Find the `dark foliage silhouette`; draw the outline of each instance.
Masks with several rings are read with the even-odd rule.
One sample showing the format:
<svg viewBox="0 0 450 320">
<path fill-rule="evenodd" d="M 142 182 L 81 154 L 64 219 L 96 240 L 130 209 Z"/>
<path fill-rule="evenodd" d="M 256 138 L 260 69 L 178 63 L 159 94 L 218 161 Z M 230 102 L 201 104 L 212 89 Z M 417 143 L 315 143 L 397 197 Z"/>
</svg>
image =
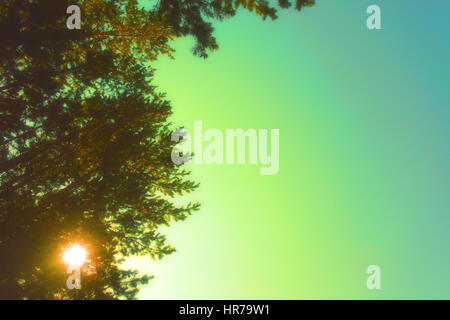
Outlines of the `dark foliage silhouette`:
<svg viewBox="0 0 450 320">
<path fill-rule="evenodd" d="M 189 172 L 171 162 L 172 141 L 168 118 L 171 113 L 170 103 L 154 89 L 151 63 L 162 54 L 171 55 L 170 41 L 178 37 L 193 36 L 196 40 L 194 54 L 204 57 L 217 46 L 211 21 L 233 16 L 241 6 L 264 17 L 276 18 L 276 10 L 265 1 L 181 1 L 159 0 L 150 8 L 142 9 L 136 0 L 103 0 L 77 1 L 82 10 L 82 30 L 67 30 L 66 25 L 66 8 L 74 2 L 63 0 L 3 0 L 0 10 L 0 299 L 135 299 L 140 284 L 148 283 L 149 277 L 134 270 L 122 270 L 119 265 L 130 255 L 146 255 L 159 259 L 175 250 L 165 242 L 165 236 L 157 231 L 159 226 L 184 219 L 200 207 L 197 202 L 178 207 L 172 198 L 194 190 L 198 185 L 187 178 Z M 82 290 L 66 289 L 66 267 L 61 260 L 62 250 L 73 242 L 87 246 L 89 260 L 82 266 Z M 296 1 L 297 10 L 315 1 Z M 279 1 L 280 8 L 290 7 L 289 1 Z"/>
</svg>

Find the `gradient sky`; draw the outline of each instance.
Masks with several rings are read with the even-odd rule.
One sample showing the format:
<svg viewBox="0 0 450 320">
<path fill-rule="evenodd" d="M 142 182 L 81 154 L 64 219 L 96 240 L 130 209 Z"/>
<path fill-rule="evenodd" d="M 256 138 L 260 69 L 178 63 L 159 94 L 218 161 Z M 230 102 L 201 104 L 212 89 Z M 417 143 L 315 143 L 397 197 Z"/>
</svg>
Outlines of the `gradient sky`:
<svg viewBox="0 0 450 320">
<path fill-rule="evenodd" d="M 203 207 L 195 215 L 164 230 L 177 252 L 156 262 L 146 258 L 133 258 L 126 264 L 155 275 L 155 279 L 141 289 L 140 299 L 309 299 L 450 298 L 450 231 L 449 162 L 450 114 L 449 21 L 450 1 L 372 0 L 317 0 L 316 6 L 297 12 L 292 10 L 281 12 L 277 22 L 265 21 L 244 11 L 234 18 L 216 25 L 216 33 L 221 48 L 206 60 L 191 55 L 192 39 L 176 41 L 176 60 L 163 58 L 158 62 L 155 82 L 172 102 L 174 113 L 172 123 L 192 129 L 194 120 L 202 120 L 204 128 L 280 129 L 280 170 L 276 176 L 261 176 L 256 165 L 191 165 L 193 179 L 201 183 L 199 190 L 182 200 L 199 200 Z M 366 9 L 371 3 L 381 6 L 382 30 L 369 31 L 366 27 Z M 382 290 L 366 289 L 366 268 L 373 264 L 381 266 Z"/>
</svg>

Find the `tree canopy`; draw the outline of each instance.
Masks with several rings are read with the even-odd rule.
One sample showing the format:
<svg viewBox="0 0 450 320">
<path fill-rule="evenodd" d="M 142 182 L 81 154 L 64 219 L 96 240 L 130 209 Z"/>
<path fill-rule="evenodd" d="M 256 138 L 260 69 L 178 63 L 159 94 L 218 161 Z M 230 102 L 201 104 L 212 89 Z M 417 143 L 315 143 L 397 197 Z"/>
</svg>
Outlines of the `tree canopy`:
<svg viewBox="0 0 450 320">
<path fill-rule="evenodd" d="M 171 161 L 171 153 L 175 143 L 170 140 L 172 131 L 168 118 L 171 114 L 171 105 L 154 85 L 152 64 L 161 54 L 173 55 L 170 42 L 179 37 L 192 36 L 196 39 L 194 54 L 203 57 L 218 47 L 213 34 L 212 21 L 234 16 L 239 8 L 245 8 L 263 17 L 276 18 L 276 11 L 267 1 L 243 0 L 192 0 L 180 1 L 168 0 L 141 2 L 133 0 L 84 0 L 77 3 L 82 9 L 82 29 L 69 31 L 66 27 L 66 8 L 73 3 L 67 0 L 4 0 L 0 9 L 0 255 L 0 299 L 100 299 L 135 298 L 140 284 L 147 283 L 149 277 L 134 270 L 123 270 L 120 265 L 126 257 L 133 255 L 148 255 L 157 260 L 174 251 L 158 230 L 159 226 L 184 219 L 199 208 L 198 202 L 181 206 L 174 203 L 174 197 L 194 190 L 199 185 L 188 179 L 189 172 Z M 68 275 L 60 258 L 63 250 L 72 243 L 84 244 L 89 250 L 89 258 L 82 270 L 82 289 L 70 290 L 64 285 Z M 315 2 L 299 0 L 294 4 L 298 10 Z M 291 2 L 279 0 L 279 7 L 288 8 Z"/>
</svg>

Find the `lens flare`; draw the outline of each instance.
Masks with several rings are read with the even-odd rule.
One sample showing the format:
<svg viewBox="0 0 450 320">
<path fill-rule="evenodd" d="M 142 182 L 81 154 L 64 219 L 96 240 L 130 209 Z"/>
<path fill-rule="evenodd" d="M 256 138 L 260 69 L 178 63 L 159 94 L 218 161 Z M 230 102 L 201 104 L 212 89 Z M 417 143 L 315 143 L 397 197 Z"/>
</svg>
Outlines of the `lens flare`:
<svg viewBox="0 0 450 320">
<path fill-rule="evenodd" d="M 63 256 L 63 261 L 68 264 L 75 267 L 79 267 L 82 265 L 86 258 L 87 254 L 86 249 L 76 244 L 69 248 L 64 251 Z"/>
</svg>

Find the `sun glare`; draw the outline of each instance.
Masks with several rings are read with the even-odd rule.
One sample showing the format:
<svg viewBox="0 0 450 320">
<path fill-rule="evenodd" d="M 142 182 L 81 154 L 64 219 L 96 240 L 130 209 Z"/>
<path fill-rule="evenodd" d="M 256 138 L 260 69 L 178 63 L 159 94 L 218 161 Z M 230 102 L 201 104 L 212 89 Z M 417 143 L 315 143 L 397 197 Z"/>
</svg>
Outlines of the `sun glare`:
<svg viewBox="0 0 450 320">
<path fill-rule="evenodd" d="M 63 254 L 63 261 L 68 264 L 72 266 L 80 267 L 82 265 L 86 258 L 87 254 L 86 249 L 76 244 L 71 247 L 65 250 Z"/>
</svg>

